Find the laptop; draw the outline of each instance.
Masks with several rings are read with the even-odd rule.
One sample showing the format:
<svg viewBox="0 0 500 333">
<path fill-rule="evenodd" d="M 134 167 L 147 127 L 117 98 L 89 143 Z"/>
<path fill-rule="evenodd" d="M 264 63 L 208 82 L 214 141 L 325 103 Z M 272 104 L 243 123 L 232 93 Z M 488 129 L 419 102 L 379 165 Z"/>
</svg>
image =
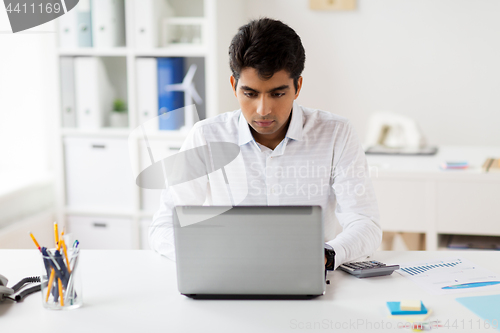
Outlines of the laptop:
<svg viewBox="0 0 500 333">
<path fill-rule="evenodd" d="M 176 206 L 173 213 L 178 289 L 180 293 L 191 298 L 222 299 L 307 299 L 323 295 L 325 290 L 324 243 L 321 206 L 240 206 L 232 207 L 210 206 Z"/>
</svg>

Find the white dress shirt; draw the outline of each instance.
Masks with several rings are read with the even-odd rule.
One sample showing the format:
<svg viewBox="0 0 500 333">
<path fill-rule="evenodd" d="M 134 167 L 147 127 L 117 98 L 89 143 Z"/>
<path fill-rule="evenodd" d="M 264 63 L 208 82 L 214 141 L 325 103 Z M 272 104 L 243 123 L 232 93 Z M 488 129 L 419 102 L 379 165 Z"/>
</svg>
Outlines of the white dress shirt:
<svg viewBox="0 0 500 333">
<path fill-rule="evenodd" d="M 173 206 L 189 204 L 228 205 L 318 205 L 322 206 L 325 229 L 325 241 L 333 247 L 336 253 L 335 268 L 347 261 L 362 260 L 375 251 L 381 243 L 382 233 L 376 199 L 370 179 L 364 151 L 349 121 L 345 118 L 323 111 L 303 107 L 294 102 L 292 116 L 286 136 L 276 148 L 272 150 L 256 142 L 251 134 L 249 126 L 240 110 L 225 113 L 196 123 L 183 145 L 181 151 L 215 142 L 230 142 L 240 146 L 240 155 L 224 168 L 229 185 L 225 182 L 222 170 L 218 170 L 181 185 L 171 186 L 162 191 L 160 207 L 154 216 L 149 235 L 151 248 L 175 261 L 172 216 Z M 336 217 L 342 228 L 341 233 L 335 231 Z"/>
</svg>

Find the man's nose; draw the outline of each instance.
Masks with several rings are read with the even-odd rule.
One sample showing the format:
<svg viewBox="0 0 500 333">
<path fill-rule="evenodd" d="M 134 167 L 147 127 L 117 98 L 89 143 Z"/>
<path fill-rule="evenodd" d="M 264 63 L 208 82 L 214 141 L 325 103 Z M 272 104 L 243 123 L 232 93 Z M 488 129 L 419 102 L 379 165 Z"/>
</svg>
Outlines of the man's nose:
<svg viewBox="0 0 500 333">
<path fill-rule="evenodd" d="M 262 116 L 265 116 L 271 113 L 271 106 L 269 102 L 265 96 L 261 97 L 258 103 L 257 109 L 257 113 Z"/>
</svg>

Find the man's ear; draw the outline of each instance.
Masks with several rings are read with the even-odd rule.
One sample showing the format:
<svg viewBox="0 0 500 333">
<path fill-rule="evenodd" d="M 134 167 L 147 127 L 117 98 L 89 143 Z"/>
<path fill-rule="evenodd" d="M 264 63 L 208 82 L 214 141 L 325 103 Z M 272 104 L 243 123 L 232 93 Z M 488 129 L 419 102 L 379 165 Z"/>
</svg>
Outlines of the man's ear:
<svg viewBox="0 0 500 333">
<path fill-rule="evenodd" d="M 230 77 L 230 81 L 235 97 L 237 97 L 236 91 L 237 81 L 232 74 Z"/>
<path fill-rule="evenodd" d="M 297 99 L 299 95 L 302 85 L 303 78 L 301 77 L 303 76 L 300 76 L 297 81 L 297 89 L 295 95 L 295 99 Z"/>
</svg>

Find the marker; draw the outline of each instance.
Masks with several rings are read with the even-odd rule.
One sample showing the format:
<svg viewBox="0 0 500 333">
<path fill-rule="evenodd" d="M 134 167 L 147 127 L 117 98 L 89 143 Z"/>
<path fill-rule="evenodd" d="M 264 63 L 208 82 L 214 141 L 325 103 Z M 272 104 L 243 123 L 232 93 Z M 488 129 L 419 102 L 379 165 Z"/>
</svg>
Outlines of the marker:
<svg viewBox="0 0 500 333">
<path fill-rule="evenodd" d="M 499 284 L 500 284 L 500 281 L 486 281 L 484 282 L 479 282 L 467 283 L 449 286 L 443 287 L 441 288 L 447 290 L 456 289 L 462 289 L 479 287 L 488 286 Z"/>
</svg>

